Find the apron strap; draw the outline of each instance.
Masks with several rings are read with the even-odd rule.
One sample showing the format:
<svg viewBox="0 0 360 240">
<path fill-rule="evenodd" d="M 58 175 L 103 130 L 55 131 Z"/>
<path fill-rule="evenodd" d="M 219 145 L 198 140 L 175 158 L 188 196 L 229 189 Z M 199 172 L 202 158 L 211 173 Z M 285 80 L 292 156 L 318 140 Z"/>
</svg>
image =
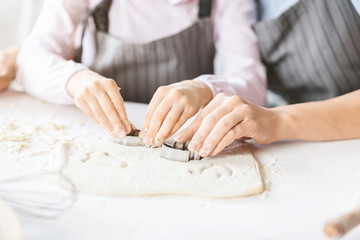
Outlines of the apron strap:
<svg viewBox="0 0 360 240">
<path fill-rule="evenodd" d="M 104 32 L 108 32 L 109 30 L 109 12 L 112 5 L 113 0 L 102 0 L 95 8 L 92 12 L 92 14 L 96 28 L 96 29 Z"/>
<path fill-rule="evenodd" d="M 112 4 L 112 0 L 102 0 L 94 9 L 90 11 L 90 12 L 83 21 L 83 27 L 82 31 L 80 44 L 79 48 L 75 51 L 74 60 L 75 62 L 80 63 L 81 63 L 82 56 L 83 52 L 83 42 L 85 34 L 89 21 L 90 18 L 93 17 L 96 28 L 97 29 L 106 32 L 110 31 L 109 30 L 109 12 Z"/>
<path fill-rule="evenodd" d="M 263 11 L 263 7 L 261 3 L 261 0 L 255 0 L 256 13 L 256 17 L 257 21 L 260 21 L 262 18 Z"/>
<path fill-rule="evenodd" d="M 210 17 L 211 16 L 212 6 L 212 0 L 199 0 L 199 11 L 198 16 L 199 18 L 203 18 Z"/>
</svg>

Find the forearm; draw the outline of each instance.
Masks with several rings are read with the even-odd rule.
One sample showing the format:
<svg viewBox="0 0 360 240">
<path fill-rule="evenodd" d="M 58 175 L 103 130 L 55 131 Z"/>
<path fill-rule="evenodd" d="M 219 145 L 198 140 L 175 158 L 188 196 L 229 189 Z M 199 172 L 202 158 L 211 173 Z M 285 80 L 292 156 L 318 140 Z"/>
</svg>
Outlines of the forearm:
<svg viewBox="0 0 360 240">
<path fill-rule="evenodd" d="M 316 141 L 336 140 L 347 139 L 360 138 L 360 129 L 359 125 L 360 119 L 360 89 L 351 93 L 333 99 L 322 101 L 290 105 L 272 109 L 278 117 L 277 124 L 274 126 L 277 128 L 275 140 L 288 139 L 298 139 Z"/>
</svg>

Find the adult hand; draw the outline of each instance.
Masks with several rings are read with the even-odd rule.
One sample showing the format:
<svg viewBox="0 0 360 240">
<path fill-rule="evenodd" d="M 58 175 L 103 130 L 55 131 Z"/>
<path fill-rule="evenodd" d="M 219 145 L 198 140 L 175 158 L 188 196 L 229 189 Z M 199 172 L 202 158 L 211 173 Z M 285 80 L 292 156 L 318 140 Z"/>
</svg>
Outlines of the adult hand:
<svg viewBox="0 0 360 240">
<path fill-rule="evenodd" d="M 119 138 L 124 137 L 132 130 L 133 126 L 129 121 L 126 112 L 123 100 L 119 91 L 120 89 L 114 80 L 101 76 L 93 71 L 80 71 L 71 77 L 67 84 L 67 89 L 71 96 L 73 96 L 77 107 L 78 107 L 93 120 L 109 132 L 112 137 Z"/>
<path fill-rule="evenodd" d="M 203 109 L 190 125 L 174 138 L 181 143 L 191 139 L 188 147 L 190 151 L 198 152 L 202 157 L 218 155 L 225 147 L 231 144 L 234 140 L 242 138 L 251 138 L 261 144 L 270 143 L 276 139 L 279 119 L 280 117 L 278 113 L 269 109 L 259 107 L 249 103 L 237 96 L 230 96 L 220 93 Z"/>
<path fill-rule="evenodd" d="M 0 51 L 0 91 L 7 89 L 10 83 L 15 79 L 16 71 L 16 59 L 19 49 L 18 47 L 13 47 Z"/>
<path fill-rule="evenodd" d="M 164 140 L 173 135 L 177 131 L 178 131 L 185 122 L 194 115 L 212 99 L 212 93 L 210 89 L 204 82 L 188 80 L 166 86 L 163 86 L 158 89 L 154 95 L 145 114 L 145 121 L 144 126 L 140 133 L 140 137 L 144 139 L 145 144 L 153 146 L 160 146 Z"/>
</svg>

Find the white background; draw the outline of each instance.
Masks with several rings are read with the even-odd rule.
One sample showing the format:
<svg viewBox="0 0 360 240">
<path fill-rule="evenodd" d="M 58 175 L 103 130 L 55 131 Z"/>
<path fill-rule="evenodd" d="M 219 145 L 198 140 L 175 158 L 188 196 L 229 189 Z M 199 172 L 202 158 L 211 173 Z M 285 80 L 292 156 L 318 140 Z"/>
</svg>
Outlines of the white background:
<svg viewBox="0 0 360 240">
<path fill-rule="evenodd" d="M 0 49 L 21 43 L 31 30 L 34 23 L 38 14 L 41 9 L 44 0 L 0 0 Z"/>
</svg>

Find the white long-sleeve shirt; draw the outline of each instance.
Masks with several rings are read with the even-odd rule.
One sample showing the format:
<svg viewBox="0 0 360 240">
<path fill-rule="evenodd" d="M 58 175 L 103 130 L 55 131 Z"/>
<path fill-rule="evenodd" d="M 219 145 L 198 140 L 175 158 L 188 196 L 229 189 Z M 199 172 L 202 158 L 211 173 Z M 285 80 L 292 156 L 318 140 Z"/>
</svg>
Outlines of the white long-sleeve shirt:
<svg viewBox="0 0 360 240">
<path fill-rule="evenodd" d="M 35 96 L 48 101 L 61 104 L 72 104 L 73 100 L 66 90 L 66 83 L 72 75 L 81 70 L 85 69 L 92 63 L 95 54 L 94 25 L 90 20 L 89 28 L 84 39 L 84 48 L 82 64 L 76 63 L 71 59 L 79 42 L 81 25 L 82 21 L 92 8 L 98 4 L 100 0 L 47 0 L 31 34 L 25 41 L 22 47 L 17 60 L 18 69 L 17 80 L 27 92 Z M 255 22 L 255 7 L 252 0 L 214 0 L 212 17 L 214 26 L 214 37 L 216 50 L 215 65 L 215 75 L 204 75 L 194 79 L 207 83 L 214 95 L 221 92 L 233 95 L 238 95 L 251 102 L 258 105 L 265 105 L 266 99 L 266 77 L 265 70 L 260 60 L 256 36 L 251 27 Z M 198 20 L 198 8 L 199 0 L 114 0 L 109 14 L 110 20 L 109 33 L 121 40 L 134 43 L 145 43 L 166 37 L 177 33 L 190 26 Z"/>
</svg>

